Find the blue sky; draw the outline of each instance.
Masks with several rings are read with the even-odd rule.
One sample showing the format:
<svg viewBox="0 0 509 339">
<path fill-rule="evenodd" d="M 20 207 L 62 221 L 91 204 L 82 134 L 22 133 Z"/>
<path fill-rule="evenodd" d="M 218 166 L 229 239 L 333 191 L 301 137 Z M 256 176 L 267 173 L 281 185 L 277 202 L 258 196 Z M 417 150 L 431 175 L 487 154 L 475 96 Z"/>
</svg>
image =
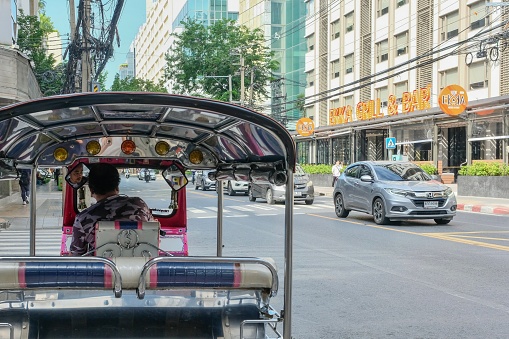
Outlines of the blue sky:
<svg viewBox="0 0 509 339">
<path fill-rule="evenodd" d="M 109 61 L 105 69 L 108 73 L 108 77 L 105 85 L 109 88 L 113 81 L 115 75 L 118 71 L 118 66 L 126 61 L 126 56 L 129 50 L 129 46 L 136 36 L 138 29 L 145 21 L 145 0 L 125 0 L 124 5 L 118 24 L 118 31 L 120 38 L 120 47 L 118 47 L 116 38 L 114 41 L 114 52 L 113 56 Z M 67 0 L 46 0 L 46 15 L 50 17 L 56 29 L 59 31 L 60 35 L 69 34 L 70 30 L 69 17 L 69 4 Z M 62 37 L 64 48 L 68 45 L 67 37 Z M 75 0 L 75 6 L 78 6 L 80 0 Z M 76 16 L 78 11 L 76 10 Z"/>
</svg>

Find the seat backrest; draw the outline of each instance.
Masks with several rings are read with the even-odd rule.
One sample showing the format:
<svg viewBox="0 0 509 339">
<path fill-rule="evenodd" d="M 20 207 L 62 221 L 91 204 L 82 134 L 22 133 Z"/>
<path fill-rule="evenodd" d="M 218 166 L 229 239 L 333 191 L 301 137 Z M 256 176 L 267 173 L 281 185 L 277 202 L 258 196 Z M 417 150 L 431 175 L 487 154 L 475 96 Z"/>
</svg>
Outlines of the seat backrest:
<svg viewBox="0 0 509 339">
<path fill-rule="evenodd" d="M 158 255 L 159 243 L 160 226 L 159 222 L 148 222 L 124 220 L 122 221 L 100 221 L 96 223 L 95 230 L 96 256 L 107 257 L 119 257 L 123 256 L 134 257 L 154 257 Z"/>
</svg>

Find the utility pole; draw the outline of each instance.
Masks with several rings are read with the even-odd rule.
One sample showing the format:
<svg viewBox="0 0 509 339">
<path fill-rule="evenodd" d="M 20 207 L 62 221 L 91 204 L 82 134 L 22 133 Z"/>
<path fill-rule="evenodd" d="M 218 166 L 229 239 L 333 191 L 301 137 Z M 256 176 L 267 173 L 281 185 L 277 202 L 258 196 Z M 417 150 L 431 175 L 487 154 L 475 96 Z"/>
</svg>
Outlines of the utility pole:
<svg viewBox="0 0 509 339">
<path fill-rule="evenodd" d="M 91 70 L 90 67 L 90 50 L 89 46 L 88 39 L 90 35 L 90 17 L 91 7 L 90 0 L 84 0 L 84 12 L 82 28 L 82 47 L 81 68 L 82 70 L 81 75 L 82 77 L 81 92 L 86 92 L 90 91 Z"/>
<path fill-rule="evenodd" d="M 244 105 L 244 94 L 245 88 L 244 79 L 245 75 L 244 62 L 244 58 L 241 50 L 240 59 L 240 66 L 241 84 L 240 103 L 242 105 Z"/>
<path fill-rule="evenodd" d="M 252 67 L 251 70 L 250 87 L 250 94 L 249 103 L 250 107 L 253 107 L 253 94 L 254 88 L 253 90 L 254 76 L 254 67 Z"/>
<path fill-rule="evenodd" d="M 69 9 L 70 27 L 70 33 L 71 39 L 74 39 L 76 27 L 75 29 L 75 5 L 74 0 L 69 0 Z"/>
</svg>

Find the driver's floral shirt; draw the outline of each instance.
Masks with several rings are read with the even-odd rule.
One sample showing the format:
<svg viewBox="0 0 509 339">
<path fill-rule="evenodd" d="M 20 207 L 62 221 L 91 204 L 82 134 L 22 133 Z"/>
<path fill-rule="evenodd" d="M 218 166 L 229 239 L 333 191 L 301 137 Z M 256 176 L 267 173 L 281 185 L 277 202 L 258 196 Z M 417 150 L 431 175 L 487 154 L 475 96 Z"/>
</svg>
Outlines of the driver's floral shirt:
<svg viewBox="0 0 509 339">
<path fill-rule="evenodd" d="M 139 221 L 155 221 L 148 206 L 140 197 L 130 197 L 122 195 L 115 195 L 99 201 L 93 205 L 76 215 L 75 221 L 73 225 L 73 235 L 72 242 L 70 246 L 70 254 L 76 256 L 82 255 L 95 249 L 95 224 L 99 221 L 103 220 L 110 221 L 126 220 Z"/>
</svg>

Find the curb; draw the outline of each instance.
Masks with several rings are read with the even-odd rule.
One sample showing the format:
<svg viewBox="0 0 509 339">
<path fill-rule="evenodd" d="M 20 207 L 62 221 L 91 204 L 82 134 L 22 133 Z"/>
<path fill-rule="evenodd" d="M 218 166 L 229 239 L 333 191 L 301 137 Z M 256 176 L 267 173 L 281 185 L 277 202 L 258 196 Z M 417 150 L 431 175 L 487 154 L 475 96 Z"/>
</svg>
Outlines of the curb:
<svg viewBox="0 0 509 339">
<path fill-rule="evenodd" d="M 478 212 L 490 214 L 505 215 L 509 215 L 509 208 L 503 207 L 490 206 L 480 205 L 462 204 L 458 204 L 457 206 L 457 210 L 467 211 L 472 212 Z"/>
</svg>

